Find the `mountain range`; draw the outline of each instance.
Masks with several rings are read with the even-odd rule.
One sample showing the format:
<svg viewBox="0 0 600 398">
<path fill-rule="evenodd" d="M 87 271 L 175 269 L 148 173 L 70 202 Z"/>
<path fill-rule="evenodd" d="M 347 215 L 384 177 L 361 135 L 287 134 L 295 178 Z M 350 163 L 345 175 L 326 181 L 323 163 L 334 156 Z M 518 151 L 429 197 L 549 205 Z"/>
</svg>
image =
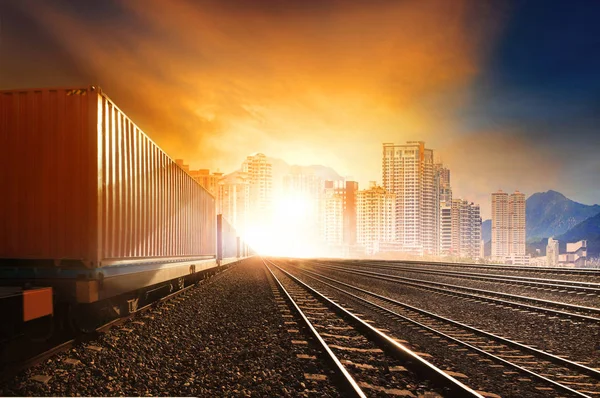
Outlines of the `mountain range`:
<svg viewBox="0 0 600 398">
<path fill-rule="evenodd" d="M 527 240 L 533 242 L 541 239 L 560 235 L 565 233 L 583 221 L 600 213 L 600 205 L 586 205 L 571 200 L 567 198 L 562 194 L 552 190 L 546 192 L 533 194 L 527 199 L 526 208 Z"/>
<path fill-rule="evenodd" d="M 275 191 L 281 188 L 283 181 L 283 177 L 293 172 L 295 173 L 312 174 L 325 180 L 341 180 L 342 178 L 335 170 L 329 167 L 321 165 L 313 165 L 307 166 L 291 165 L 281 159 L 272 157 L 267 157 L 267 160 L 271 163 L 272 167 L 273 186 Z"/>
<path fill-rule="evenodd" d="M 567 242 L 573 242 L 584 239 L 588 239 L 588 256 L 595 257 L 600 254 L 600 205 L 586 205 L 573 201 L 558 192 L 549 189 L 549 191 L 532 194 L 526 201 L 526 220 L 527 252 L 533 254 L 539 249 L 541 254 L 545 254 L 548 237 L 553 237 L 560 241 L 560 250 L 564 252 Z M 482 224 L 482 239 L 486 244 L 486 251 L 490 247 L 491 233 L 491 220 L 485 220 Z"/>
</svg>

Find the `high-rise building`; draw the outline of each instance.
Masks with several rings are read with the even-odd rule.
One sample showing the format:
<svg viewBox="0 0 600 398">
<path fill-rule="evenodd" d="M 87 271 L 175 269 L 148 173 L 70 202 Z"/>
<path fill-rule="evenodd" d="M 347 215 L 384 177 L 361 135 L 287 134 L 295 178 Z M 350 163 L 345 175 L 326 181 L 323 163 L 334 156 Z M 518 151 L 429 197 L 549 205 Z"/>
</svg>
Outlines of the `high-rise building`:
<svg viewBox="0 0 600 398">
<path fill-rule="evenodd" d="M 236 228 L 237 232 L 243 236 L 248 226 L 249 218 L 251 209 L 250 206 L 251 189 L 250 180 L 247 174 L 239 171 L 227 175 L 220 179 L 217 185 L 217 207 L 226 219 Z"/>
<path fill-rule="evenodd" d="M 509 256 L 509 223 L 508 194 L 500 190 L 497 192 L 492 194 L 492 228 L 491 251 L 491 257 L 500 259 Z"/>
<path fill-rule="evenodd" d="M 441 255 L 448 255 L 452 254 L 452 206 L 450 201 L 450 204 L 445 204 L 440 206 L 440 226 L 439 230 L 440 252 Z"/>
<path fill-rule="evenodd" d="M 260 224 L 269 221 L 272 214 L 272 166 L 265 155 L 261 153 L 257 153 L 248 156 L 242 165 L 242 172 L 246 173 L 248 177 L 250 185 L 250 195 L 251 221 L 254 224 Z"/>
<path fill-rule="evenodd" d="M 450 185 L 450 170 L 441 164 L 434 164 L 434 184 L 436 191 L 435 196 L 437 200 L 436 209 L 435 233 L 437 253 L 433 254 L 445 255 L 449 255 L 451 250 L 451 219 L 452 191 Z"/>
<path fill-rule="evenodd" d="M 369 189 L 358 191 L 356 196 L 357 202 L 357 243 L 365 248 L 368 254 L 376 253 L 387 244 L 393 243 L 395 239 L 395 195 L 387 192 L 385 189 L 372 182 Z"/>
<path fill-rule="evenodd" d="M 342 202 L 342 243 L 347 246 L 352 246 L 356 244 L 356 225 L 357 219 L 356 198 L 356 194 L 358 190 L 358 183 L 354 181 L 332 181 L 328 180 L 324 182 L 325 197 L 330 201 L 334 194 L 340 197 Z M 326 206 L 322 209 L 327 213 L 328 208 Z M 326 220 L 328 216 L 326 213 L 322 219 Z"/>
<path fill-rule="evenodd" d="M 510 195 L 508 207 L 509 215 L 509 233 L 508 237 L 509 251 L 509 255 L 526 256 L 526 202 L 524 194 L 517 191 Z"/>
<path fill-rule="evenodd" d="M 451 207 L 451 224 L 451 230 L 450 249 L 448 253 L 454 256 L 474 259 L 480 257 L 481 241 L 481 226 L 480 207 L 474 203 L 459 199 L 453 199 Z"/>
<path fill-rule="evenodd" d="M 439 217 L 438 193 L 435 185 L 433 155 L 433 150 L 425 148 L 425 143 L 421 141 L 410 141 L 403 145 L 388 143 L 383 144 L 382 178 L 383 182 L 383 188 L 387 191 L 394 194 L 396 198 L 396 240 L 406 252 L 434 254 L 438 251 L 437 221 Z"/>
<path fill-rule="evenodd" d="M 344 230 L 344 194 L 332 187 L 325 186 L 322 208 L 322 215 L 323 223 L 321 224 L 323 241 L 330 246 L 340 246 L 343 244 Z"/>
<path fill-rule="evenodd" d="M 500 190 L 492 195 L 492 258 L 502 262 L 507 262 L 513 264 L 528 264 L 528 258 L 526 254 L 526 207 L 525 195 L 517 191 L 510 195 Z"/>
<path fill-rule="evenodd" d="M 548 240 L 546 251 L 547 265 L 550 267 L 554 267 L 558 266 L 559 262 L 559 241 L 554 239 L 551 236 Z"/>
</svg>

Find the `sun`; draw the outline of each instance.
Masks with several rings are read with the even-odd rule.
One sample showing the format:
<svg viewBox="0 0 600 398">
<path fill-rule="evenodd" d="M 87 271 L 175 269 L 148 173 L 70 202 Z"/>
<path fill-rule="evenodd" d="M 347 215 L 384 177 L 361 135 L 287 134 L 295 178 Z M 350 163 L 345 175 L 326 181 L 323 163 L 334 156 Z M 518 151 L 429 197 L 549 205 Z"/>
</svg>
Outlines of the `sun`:
<svg viewBox="0 0 600 398">
<path fill-rule="evenodd" d="M 246 240 L 256 252 L 262 255 L 296 257 L 308 257 L 316 254 L 319 234 L 317 218 L 318 214 L 318 206 L 306 196 L 289 194 L 280 196 L 274 200 L 272 210 L 272 218 L 261 224 L 251 225 L 246 231 Z"/>
</svg>

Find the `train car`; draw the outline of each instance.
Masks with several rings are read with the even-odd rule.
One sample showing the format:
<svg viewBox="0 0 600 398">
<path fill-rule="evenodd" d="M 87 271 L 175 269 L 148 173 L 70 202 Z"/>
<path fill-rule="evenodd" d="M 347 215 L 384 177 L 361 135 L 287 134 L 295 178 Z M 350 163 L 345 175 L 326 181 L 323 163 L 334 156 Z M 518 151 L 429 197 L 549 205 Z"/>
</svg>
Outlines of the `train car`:
<svg viewBox="0 0 600 398">
<path fill-rule="evenodd" d="M 90 321 L 91 313 L 107 309 L 114 311 L 133 311 L 154 291 L 181 288 L 217 266 L 217 216 L 215 210 L 215 198 L 173 161 L 96 86 L 69 88 L 13 90 L 0 91 L 0 221 L 0 284 L 6 286 L 31 287 L 52 287 L 54 305 L 66 309 L 69 318 L 79 324 Z M 224 255 L 230 256 L 230 235 L 235 233 L 228 228 L 224 233 L 227 238 Z"/>
<path fill-rule="evenodd" d="M 237 243 L 238 237 L 236 229 L 231 224 L 222 214 L 217 214 L 217 258 L 219 265 L 225 265 L 236 261 L 238 258 L 247 256 L 240 256 L 238 252 Z"/>
</svg>

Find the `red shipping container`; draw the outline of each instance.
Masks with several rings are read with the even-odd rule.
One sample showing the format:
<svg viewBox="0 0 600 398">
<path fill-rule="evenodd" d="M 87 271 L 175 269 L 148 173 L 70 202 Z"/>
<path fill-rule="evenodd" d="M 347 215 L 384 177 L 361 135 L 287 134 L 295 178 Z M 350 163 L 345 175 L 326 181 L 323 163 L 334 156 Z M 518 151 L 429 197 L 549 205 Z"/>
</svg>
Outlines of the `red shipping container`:
<svg viewBox="0 0 600 398">
<path fill-rule="evenodd" d="M 90 268 L 129 263 L 168 261 L 191 261 L 202 258 L 214 258 L 216 254 L 216 221 L 214 197 L 196 182 L 170 158 L 119 109 L 98 87 L 91 86 L 86 88 L 34 89 L 0 91 L 0 259 L 51 260 L 56 265 L 78 263 Z"/>
</svg>

